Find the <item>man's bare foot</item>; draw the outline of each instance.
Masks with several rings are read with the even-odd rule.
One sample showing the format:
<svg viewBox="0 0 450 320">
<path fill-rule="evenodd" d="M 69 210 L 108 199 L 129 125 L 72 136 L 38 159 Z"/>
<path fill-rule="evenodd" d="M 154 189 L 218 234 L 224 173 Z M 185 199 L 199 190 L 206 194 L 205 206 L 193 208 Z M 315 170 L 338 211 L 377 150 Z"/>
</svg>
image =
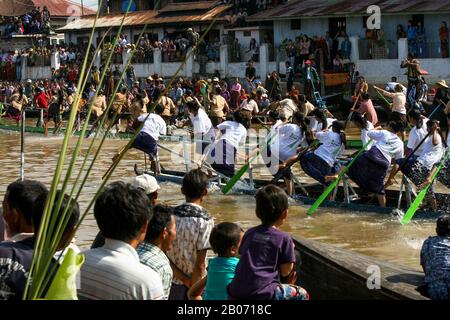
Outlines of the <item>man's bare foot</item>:
<svg viewBox="0 0 450 320">
<path fill-rule="evenodd" d="M 326 176 L 324 177 L 325 181 L 330 182 L 331 182 L 337 179 L 338 177 L 338 175 L 328 175 L 330 176 Z"/>
</svg>

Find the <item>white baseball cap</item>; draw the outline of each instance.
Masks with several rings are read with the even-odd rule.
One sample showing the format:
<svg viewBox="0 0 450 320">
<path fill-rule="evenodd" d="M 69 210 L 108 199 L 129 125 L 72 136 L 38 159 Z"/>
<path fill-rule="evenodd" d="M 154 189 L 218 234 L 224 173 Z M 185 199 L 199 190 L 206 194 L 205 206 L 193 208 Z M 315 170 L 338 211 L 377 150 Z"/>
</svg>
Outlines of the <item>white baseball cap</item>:
<svg viewBox="0 0 450 320">
<path fill-rule="evenodd" d="M 132 185 L 137 188 L 142 189 L 147 195 L 155 192 L 160 189 L 160 187 L 156 179 L 152 176 L 148 174 L 144 174 L 137 176 L 132 179 L 131 184 Z"/>
</svg>

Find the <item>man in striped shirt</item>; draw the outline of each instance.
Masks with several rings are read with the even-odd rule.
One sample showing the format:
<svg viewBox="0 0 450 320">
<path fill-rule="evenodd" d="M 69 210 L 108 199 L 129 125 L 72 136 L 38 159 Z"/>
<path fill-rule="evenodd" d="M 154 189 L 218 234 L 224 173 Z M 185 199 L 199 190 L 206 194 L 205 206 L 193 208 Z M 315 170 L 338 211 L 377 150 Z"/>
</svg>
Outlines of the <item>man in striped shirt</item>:
<svg viewBox="0 0 450 320">
<path fill-rule="evenodd" d="M 102 300 L 161 300 L 164 296 L 161 277 L 150 268 L 140 263 L 136 249 L 144 240 L 149 220 L 152 218 L 152 209 L 150 201 L 144 191 L 123 182 L 114 182 L 109 185 L 97 199 L 94 209 L 94 215 L 100 230 L 105 238 L 105 245 L 99 248 L 88 250 L 84 253 L 85 261 L 80 272 L 81 283 L 78 292 L 79 299 Z"/>
</svg>

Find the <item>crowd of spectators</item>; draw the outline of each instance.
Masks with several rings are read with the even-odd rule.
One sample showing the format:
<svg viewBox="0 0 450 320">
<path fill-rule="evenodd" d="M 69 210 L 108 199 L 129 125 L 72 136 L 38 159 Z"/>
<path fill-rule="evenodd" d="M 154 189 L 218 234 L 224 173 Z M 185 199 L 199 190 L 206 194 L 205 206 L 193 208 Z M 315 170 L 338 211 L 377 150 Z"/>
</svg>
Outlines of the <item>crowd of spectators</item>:
<svg viewBox="0 0 450 320">
<path fill-rule="evenodd" d="M 5 37 L 9 37 L 15 35 L 21 35 L 43 33 L 48 33 L 52 30 L 51 25 L 51 16 L 49 11 L 45 5 L 42 10 L 38 7 L 33 8 L 33 10 L 22 15 L 17 17 L 0 16 L 0 36 Z"/>
</svg>

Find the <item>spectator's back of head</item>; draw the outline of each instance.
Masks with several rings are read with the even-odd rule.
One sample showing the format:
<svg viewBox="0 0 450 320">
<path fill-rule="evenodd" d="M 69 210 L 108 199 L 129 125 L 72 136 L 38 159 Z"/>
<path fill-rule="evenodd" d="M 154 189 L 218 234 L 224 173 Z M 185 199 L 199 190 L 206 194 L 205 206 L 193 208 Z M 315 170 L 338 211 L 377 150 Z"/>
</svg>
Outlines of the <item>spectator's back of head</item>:
<svg viewBox="0 0 450 320">
<path fill-rule="evenodd" d="M 207 194 L 208 183 L 208 178 L 206 174 L 200 169 L 195 169 L 188 172 L 184 177 L 182 183 L 182 192 L 185 196 L 187 200 L 196 200 L 201 198 Z"/>
<path fill-rule="evenodd" d="M 144 191 L 126 183 L 118 181 L 110 184 L 104 189 L 96 201 L 94 208 L 94 215 L 100 230 L 104 237 L 127 242 L 141 237 L 149 220 L 152 218 L 152 210 L 151 203 Z"/>
<path fill-rule="evenodd" d="M 8 186 L 4 197 L 3 206 L 4 211 L 3 213 L 5 221 L 7 222 L 11 233 L 11 236 L 17 233 L 28 232 L 32 232 L 33 228 L 32 218 L 33 214 L 33 210 L 36 200 L 42 195 L 46 196 L 48 192 L 47 188 L 39 181 L 31 180 L 24 180 L 22 181 L 15 181 Z M 24 231 L 20 229 L 25 228 Z"/>
<path fill-rule="evenodd" d="M 436 228 L 436 232 L 438 236 L 449 237 L 450 235 L 450 215 L 448 214 L 446 214 L 441 216 L 437 219 Z"/>
<path fill-rule="evenodd" d="M 56 214 L 55 226 L 62 225 L 65 223 L 63 213 L 67 210 L 66 214 L 68 217 L 66 224 L 62 227 L 64 231 L 62 237 L 59 242 L 58 250 L 61 250 L 69 245 L 74 235 L 75 229 L 80 217 L 80 211 L 78 203 L 74 199 L 63 193 L 59 190 L 57 191 L 54 203 L 54 208 L 63 196 L 61 207 L 58 212 L 54 212 L 52 207 L 50 214 L 52 218 Z M 41 228 L 41 223 L 45 208 L 47 198 L 49 194 L 42 194 L 36 199 L 33 211 L 33 223 L 35 230 L 36 235 Z M 53 232 L 47 235 L 51 238 L 55 237 L 56 227 Z M 47 232 L 51 232 L 48 229 Z"/>
<path fill-rule="evenodd" d="M 277 222 L 288 209 L 288 199 L 287 195 L 284 190 L 277 186 L 273 185 L 268 185 L 258 190 L 255 196 L 256 200 L 256 213 L 257 217 L 261 220 L 262 224 L 266 226 L 270 226 Z"/>
<path fill-rule="evenodd" d="M 221 257 L 226 257 L 233 256 L 237 254 L 238 248 L 243 230 L 240 226 L 234 223 L 228 222 L 222 222 L 214 227 L 211 232 L 210 237 L 210 243 L 211 247 L 216 254 Z"/>
</svg>

